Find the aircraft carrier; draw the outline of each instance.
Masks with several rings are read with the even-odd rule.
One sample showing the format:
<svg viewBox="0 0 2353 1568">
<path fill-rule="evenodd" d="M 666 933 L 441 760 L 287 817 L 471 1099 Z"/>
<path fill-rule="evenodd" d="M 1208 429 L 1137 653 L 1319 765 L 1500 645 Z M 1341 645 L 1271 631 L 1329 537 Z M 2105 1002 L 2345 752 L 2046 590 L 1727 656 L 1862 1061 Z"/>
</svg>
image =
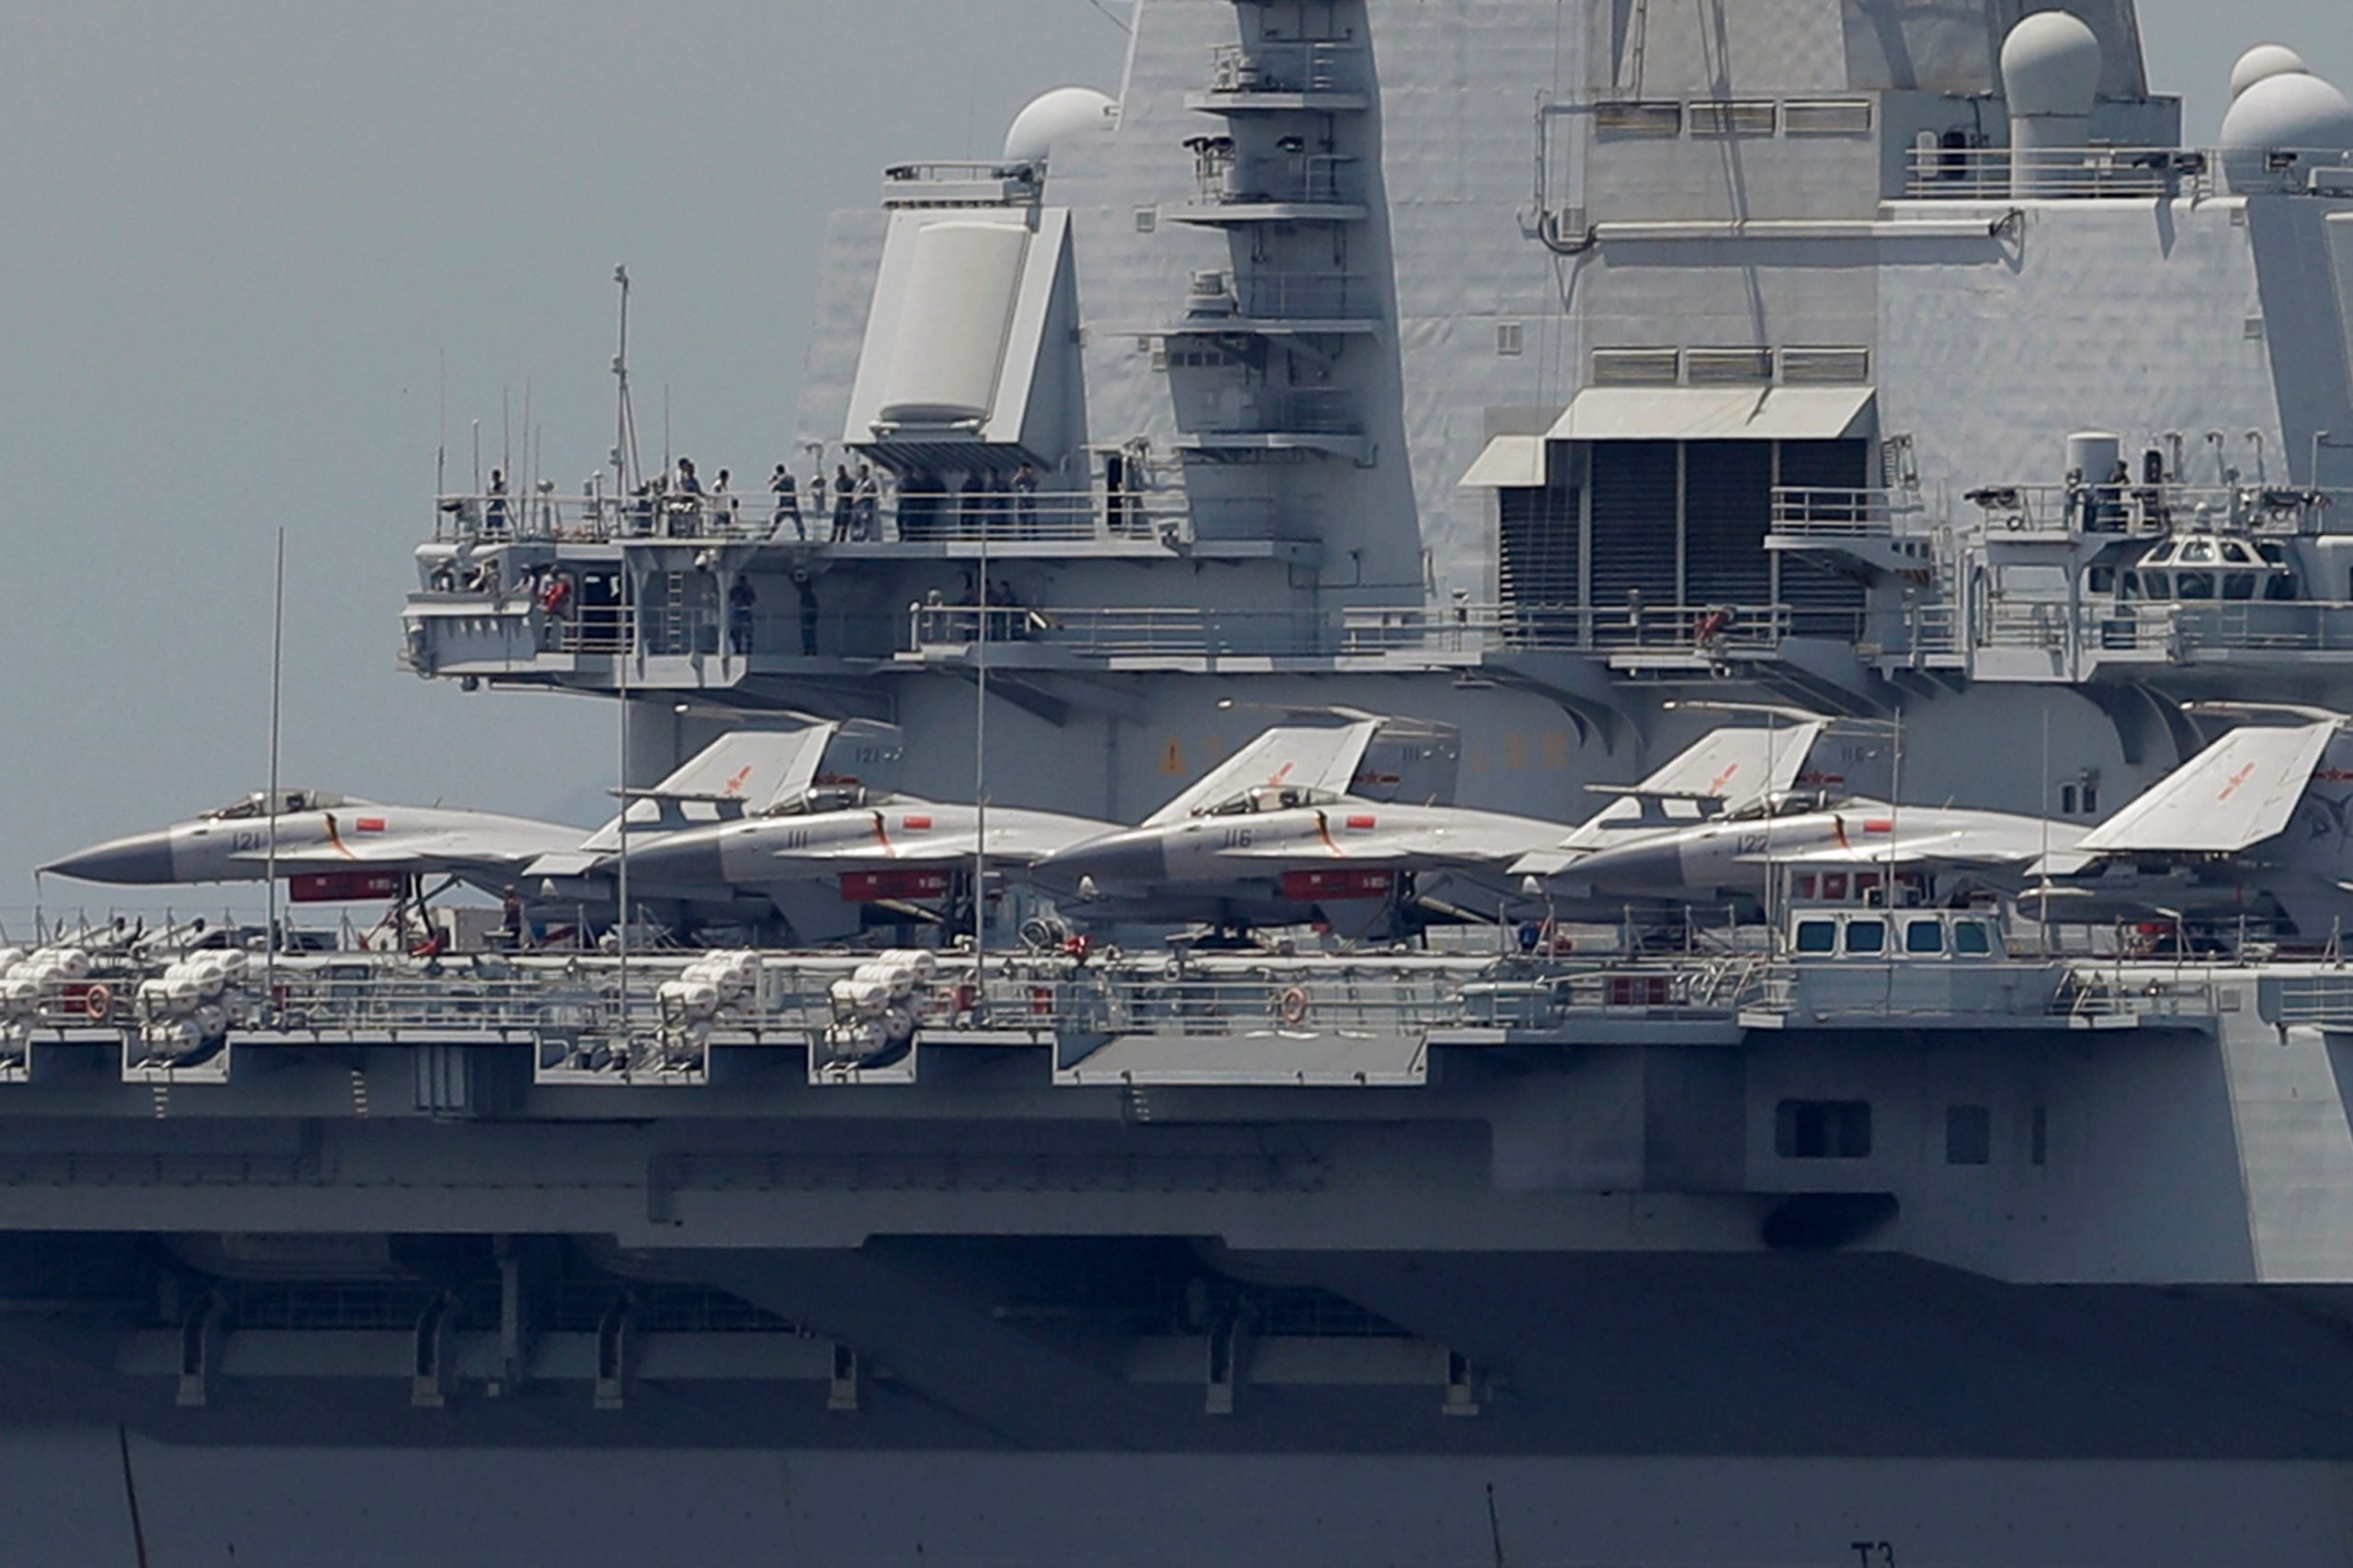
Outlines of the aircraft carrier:
<svg viewBox="0 0 2353 1568">
<path fill-rule="evenodd" d="M 2352 690 L 2353 107 L 2276 45 L 2240 61 L 2219 147 L 2183 146 L 2178 102 L 2147 81 L 2132 0 L 2030 14 L 2011 0 L 1140 0 L 1118 92 L 1044 91 L 991 161 L 901 164 L 829 226 L 792 458 L 797 506 L 650 478 L 621 409 L 611 462 L 583 483 L 523 472 L 426 501 L 397 656 L 424 678 L 610 698 L 624 815 L 722 805 L 679 766 L 747 728 L 873 737 L 905 798 L 1137 824 L 1276 722 L 1369 724 L 1433 767 L 1342 775 L 1339 797 L 1574 826 L 1615 787 L 1662 824 L 1715 797 L 1642 780 L 1726 727 L 1847 737 L 1886 776 L 1863 835 L 1913 806 L 2036 820 L 2040 855 L 2003 890 L 1948 895 L 1959 851 L 1789 872 L 1762 905 L 1664 885 L 1567 916 L 1578 864 L 1508 869 L 1486 903 L 1302 862 L 1261 867 L 1310 917 L 1170 932 L 1089 920 L 1102 880 L 860 870 L 712 954 L 676 900 L 597 939 L 585 886 L 610 845 L 571 866 L 580 935 L 504 949 L 259 951 L 245 933 L 54 924 L 0 983 L 0 1516 L 11 1562 L 2063 1564 L 2347 1561 L 2353 1541 L 2353 984 L 2338 946 L 2347 783 L 2327 749 Z M 2234 767 L 2195 811 L 2126 812 L 2219 744 L 2294 765 L 2256 827 Z M 2217 898 L 2068 918 L 2079 845 Z M 363 802 L 324 818 L 334 854 L 402 824 Z M 297 858 L 318 898 L 390 891 Z"/>
</svg>

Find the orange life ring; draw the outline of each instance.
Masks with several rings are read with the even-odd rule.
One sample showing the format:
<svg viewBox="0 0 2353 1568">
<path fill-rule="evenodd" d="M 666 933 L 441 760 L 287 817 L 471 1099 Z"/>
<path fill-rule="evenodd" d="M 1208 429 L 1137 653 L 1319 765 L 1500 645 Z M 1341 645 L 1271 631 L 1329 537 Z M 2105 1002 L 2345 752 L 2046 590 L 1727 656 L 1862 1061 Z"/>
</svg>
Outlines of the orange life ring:
<svg viewBox="0 0 2353 1568">
<path fill-rule="evenodd" d="M 87 1017 L 95 1021 L 103 1023 L 110 1017 L 113 1001 L 110 990 L 104 983 L 90 984 L 84 993 L 82 998 L 84 1009 Z"/>
<path fill-rule="evenodd" d="M 1310 998 L 1304 988 L 1295 985 L 1286 989 L 1281 994 L 1279 1005 L 1279 1016 L 1285 1024 L 1295 1027 L 1306 1021 L 1310 1008 Z"/>
</svg>

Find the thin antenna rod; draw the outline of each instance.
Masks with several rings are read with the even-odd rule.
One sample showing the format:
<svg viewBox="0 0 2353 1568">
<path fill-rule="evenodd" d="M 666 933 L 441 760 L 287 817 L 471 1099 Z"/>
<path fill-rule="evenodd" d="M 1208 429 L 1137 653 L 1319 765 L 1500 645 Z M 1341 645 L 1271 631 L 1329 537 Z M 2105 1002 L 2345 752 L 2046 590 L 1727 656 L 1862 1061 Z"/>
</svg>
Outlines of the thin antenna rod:
<svg viewBox="0 0 2353 1568">
<path fill-rule="evenodd" d="M 275 551 L 267 797 L 266 812 L 266 960 L 265 991 L 274 1010 L 276 998 L 275 968 L 279 941 L 278 925 L 278 864 L 282 715 L 282 656 L 284 622 L 285 532 L 283 526 L 277 529 Z"/>
<path fill-rule="evenodd" d="M 625 497 L 640 471 L 627 358 L 631 282 L 625 265 L 617 265 L 612 275 L 620 291 L 618 346 L 612 367 L 617 379 L 616 436 L 610 461 L 617 474 L 617 494 Z"/>
<path fill-rule="evenodd" d="M 980 1024 L 986 1013 L 986 930 L 985 926 L 987 797 L 986 779 L 987 746 L 987 655 L 990 610 L 989 550 L 990 520 L 983 517 L 980 527 L 976 651 L 974 769 L 975 846 L 973 868 L 972 922 L 974 950 L 974 1024 Z"/>
</svg>

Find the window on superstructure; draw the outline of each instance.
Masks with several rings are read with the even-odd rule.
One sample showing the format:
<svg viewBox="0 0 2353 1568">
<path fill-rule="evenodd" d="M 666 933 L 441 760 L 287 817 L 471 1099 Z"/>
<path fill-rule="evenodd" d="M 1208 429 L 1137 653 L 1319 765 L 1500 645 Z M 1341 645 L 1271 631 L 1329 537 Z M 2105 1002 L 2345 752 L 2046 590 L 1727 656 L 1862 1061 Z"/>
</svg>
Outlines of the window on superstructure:
<svg viewBox="0 0 2353 1568">
<path fill-rule="evenodd" d="M 1771 100 L 1698 100 L 1688 105 L 1688 115 L 1691 134 L 1696 137 L 1721 137 L 1727 136 L 1768 137 L 1774 134 L 1778 120 L 1777 105 Z"/>
<path fill-rule="evenodd" d="M 1958 1165 L 1982 1165 L 1990 1163 L 1990 1108 L 1981 1105 L 1962 1105 L 1947 1107 L 1946 1128 L 1946 1164 Z"/>
<path fill-rule="evenodd" d="M 1595 129 L 1605 138 L 1672 138 L 1680 136 L 1683 120 L 1682 105 L 1668 101 L 1612 100 L 1597 104 L 1595 111 Z"/>
<path fill-rule="evenodd" d="M 1786 1159 L 1864 1159 L 1871 1153 L 1871 1107 L 1864 1101 L 1783 1100 L 1777 1106 L 1775 1140 L 1777 1155 Z"/>
<path fill-rule="evenodd" d="M 1874 128 L 1873 101 L 1868 98 L 1790 99 L 1782 107 L 1782 129 L 1788 136 L 1869 135 Z"/>
</svg>

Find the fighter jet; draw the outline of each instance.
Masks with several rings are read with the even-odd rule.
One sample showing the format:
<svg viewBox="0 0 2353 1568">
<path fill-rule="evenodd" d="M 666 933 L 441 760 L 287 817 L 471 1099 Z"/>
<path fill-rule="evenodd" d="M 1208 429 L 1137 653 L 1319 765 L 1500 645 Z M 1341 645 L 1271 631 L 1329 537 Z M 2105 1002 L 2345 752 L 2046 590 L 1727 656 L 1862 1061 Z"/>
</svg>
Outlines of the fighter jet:
<svg viewBox="0 0 2353 1568">
<path fill-rule="evenodd" d="M 512 882 L 539 857 L 579 843 L 580 829 L 543 821 L 459 809 L 392 805 L 303 788 L 256 792 L 182 823 L 97 844 L 40 868 L 42 872 L 94 882 L 141 885 L 263 881 L 273 859 L 278 874 L 290 880 L 294 898 L 306 903 L 399 896 L 411 879 L 441 874 L 492 892 Z"/>
<path fill-rule="evenodd" d="M 2353 719 L 2326 710 L 2250 704 L 2209 704 L 2191 707 L 2191 712 L 2258 720 L 2233 728 L 2074 845 L 2020 902 L 2053 922 L 2099 921 L 2162 915 L 2205 918 L 2245 913 L 2286 919 L 2307 936 L 2327 933 L 2353 916 Z"/>
<path fill-rule="evenodd" d="M 1723 819 L 1769 799 L 1789 799 L 1802 792 L 1826 797 L 1883 787 L 1886 748 L 1884 734 L 1820 716 L 1791 712 L 1793 722 L 1760 727 L 1731 724 L 1712 731 L 1648 777 L 1631 786 L 1596 784 L 1587 787 L 1613 800 L 1553 846 L 1523 858 L 1511 868 L 1523 891 L 1559 896 L 1591 886 L 1578 868 L 1599 851 L 1629 847 Z"/>
<path fill-rule="evenodd" d="M 1703 904 L 1761 904 L 1776 874 L 1853 881 L 1859 892 L 1902 880 L 1945 876 L 1991 891 L 2016 892 L 2029 886 L 2051 856 L 2054 865 L 2081 865 L 2065 858 L 2084 835 L 2084 827 L 2024 815 L 1972 809 L 1896 804 L 1867 799 L 1832 800 L 1802 794 L 1768 796 L 1699 824 L 1596 851 L 1558 875 L 1564 891 Z"/>
<path fill-rule="evenodd" d="M 529 901 L 610 906 L 611 891 L 579 879 L 619 837 L 619 819 L 585 841 L 576 826 L 460 809 L 386 804 L 304 788 L 258 792 L 182 823 L 93 846 L 42 868 L 42 871 L 88 881 L 140 885 L 262 881 L 274 864 L 296 903 L 406 898 L 420 878 L 445 877 L 494 894 L 514 886 Z M 632 832 L 653 835 L 733 818 L 792 787 L 797 765 L 816 766 L 827 730 L 729 733 L 626 807 Z"/>
<path fill-rule="evenodd" d="M 1319 921 L 1351 938 L 1401 933 L 1432 922 L 1493 919 L 1508 895 L 1505 867 L 1561 836 L 1558 824 L 1430 802 L 1450 799 L 1460 740 L 1449 726 L 1357 714 L 1342 726 L 1286 724 L 1271 727 L 1142 824 L 1073 846 L 1043 859 L 1031 873 L 1067 916 L 1086 921 L 1199 922 L 1228 932 Z"/>
<path fill-rule="evenodd" d="M 894 789 L 902 742 L 895 727 L 865 720 L 812 729 L 812 746 L 751 809 L 733 819 L 649 834 L 632 824 L 624 858 L 619 834 L 610 827 L 581 846 L 582 870 L 610 885 L 626 860 L 632 904 L 671 904 L 693 923 L 778 927 L 797 941 L 823 941 L 853 935 L 871 910 L 921 922 L 938 918 L 942 906 L 968 898 L 980 812 L 972 805 L 940 803 L 901 794 Z M 986 812 L 985 861 L 995 870 L 1017 870 L 1065 844 L 1109 831 L 1114 824 L 994 804 Z"/>
</svg>

